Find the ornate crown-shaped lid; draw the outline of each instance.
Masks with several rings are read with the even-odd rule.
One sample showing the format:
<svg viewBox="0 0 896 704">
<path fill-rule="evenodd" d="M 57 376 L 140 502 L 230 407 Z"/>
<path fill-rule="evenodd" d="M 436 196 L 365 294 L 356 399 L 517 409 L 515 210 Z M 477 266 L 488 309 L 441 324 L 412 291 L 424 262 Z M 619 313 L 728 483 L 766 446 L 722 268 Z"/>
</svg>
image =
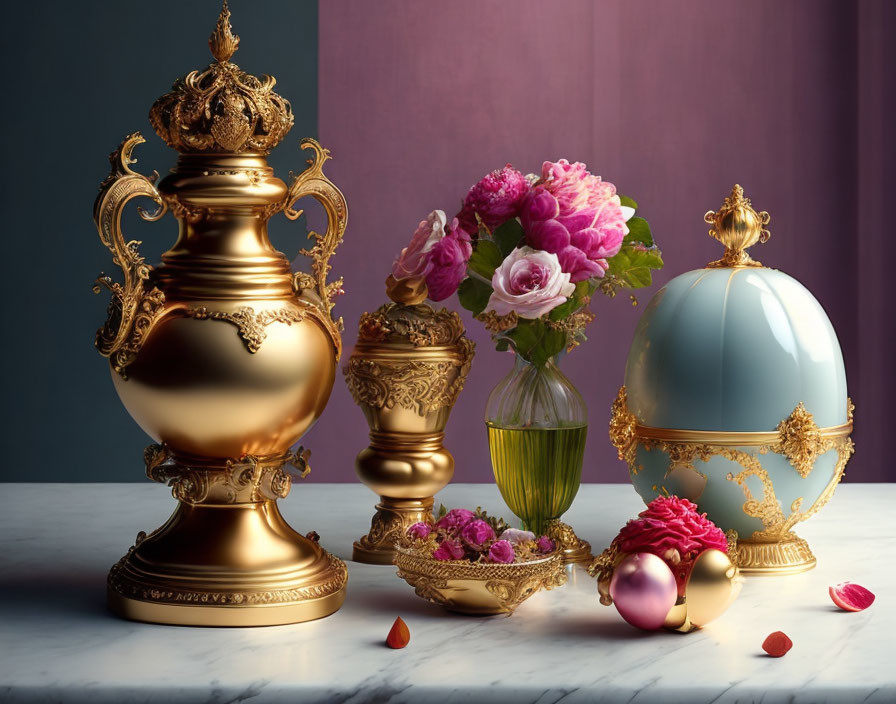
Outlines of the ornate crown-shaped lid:
<svg viewBox="0 0 896 704">
<path fill-rule="evenodd" d="M 727 247 L 722 258 L 708 264 L 706 268 L 723 268 L 748 266 L 761 267 L 761 263 L 752 259 L 745 250 L 757 242 L 765 243 L 770 237 L 770 231 L 766 227 L 771 219 L 766 211 L 757 212 L 753 209 L 750 199 L 745 197 L 743 188 L 737 183 L 718 211 L 708 211 L 704 216 L 704 221 L 712 226 L 708 233 Z"/>
<path fill-rule="evenodd" d="M 229 61 L 239 46 L 239 37 L 231 32 L 229 6 L 224 0 L 216 26 L 208 42 L 215 61 L 204 71 L 193 71 L 175 82 L 171 91 L 157 100 L 150 110 L 150 121 L 158 135 L 171 147 L 183 153 L 267 153 L 280 142 L 293 125 L 294 119 L 289 102 L 272 90 L 277 80 L 265 74 L 259 78 L 246 73 Z"/>
</svg>

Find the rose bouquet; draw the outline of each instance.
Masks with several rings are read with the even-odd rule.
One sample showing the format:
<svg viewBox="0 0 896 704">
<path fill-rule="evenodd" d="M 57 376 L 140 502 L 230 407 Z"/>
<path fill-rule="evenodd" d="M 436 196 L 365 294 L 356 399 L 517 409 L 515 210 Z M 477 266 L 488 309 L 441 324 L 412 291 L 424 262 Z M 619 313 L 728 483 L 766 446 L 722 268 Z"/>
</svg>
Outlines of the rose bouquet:
<svg viewBox="0 0 896 704">
<path fill-rule="evenodd" d="M 541 558 L 554 552 L 556 548 L 554 541 L 546 536 L 537 537 L 532 532 L 510 528 L 502 519 L 491 517 L 479 507 L 475 512 L 465 509 L 453 509 L 447 512 L 443 506 L 434 525 L 422 522 L 411 525 L 407 530 L 405 545 L 415 548 L 419 552 L 440 561 L 452 561 L 465 560 L 476 563 L 515 564 Z"/>
<path fill-rule="evenodd" d="M 617 194 L 615 186 L 590 173 L 583 163 L 545 162 L 540 176 L 526 176 L 509 165 L 487 175 L 470 189 L 457 216 L 449 222 L 444 212 L 436 209 L 418 227 L 409 244 L 396 259 L 387 285 L 439 301 L 457 292 L 460 303 L 486 325 L 500 351 L 512 347 L 516 353 L 538 367 L 565 349 L 570 349 L 585 339 L 584 328 L 594 317 L 587 307 L 596 290 L 613 297 L 619 288 L 639 288 L 651 284 L 651 271 L 663 267 L 660 251 L 655 247 L 647 220 L 634 215 L 637 205 L 632 199 Z"/>
</svg>

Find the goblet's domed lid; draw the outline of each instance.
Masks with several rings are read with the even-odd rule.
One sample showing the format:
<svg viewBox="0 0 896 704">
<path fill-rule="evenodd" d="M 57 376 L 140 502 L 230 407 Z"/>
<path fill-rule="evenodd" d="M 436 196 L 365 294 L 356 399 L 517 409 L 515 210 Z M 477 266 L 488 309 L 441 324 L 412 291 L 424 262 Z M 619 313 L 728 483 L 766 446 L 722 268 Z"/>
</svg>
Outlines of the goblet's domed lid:
<svg viewBox="0 0 896 704">
<path fill-rule="evenodd" d="M 158 99 L 151 108 L 149 118 L 157 134 L 171 147 L 183 153 L 267 154 L 283 139 L 295 121 L 289 102 L 272 90 L 277 80 L 265 74 L 259 78 L 244 72 L 230 60 L 239 45 L 239 37 L 232 33 L 228 3 L 224 0 L 216 26 L 208 42 L 215 61 L 203 71 L 193 71 L 175 82 L 171 91 Z"/>
<path fill-rule="evenodd" d="M 757 213 L 738 184 L 717 212 L 709 211 L 703 219 L 712 226 L 709 233 L 727 247 L 724 256 L 702 268 L 676 277 L 654 295 L 638 324 L 627 362 L 625 379 L 628 409 L 643 427 L 716 431 L 759 432 L 772 431 L 801 404 L 820 428 L 845 424 L 851 415 L 843 360 L 837 336 L 821 305 L 805 287 L 783 272 L 765 267 L 747 254 L 746 247 L 769 239 L 767 212 Z"/>
</svg>

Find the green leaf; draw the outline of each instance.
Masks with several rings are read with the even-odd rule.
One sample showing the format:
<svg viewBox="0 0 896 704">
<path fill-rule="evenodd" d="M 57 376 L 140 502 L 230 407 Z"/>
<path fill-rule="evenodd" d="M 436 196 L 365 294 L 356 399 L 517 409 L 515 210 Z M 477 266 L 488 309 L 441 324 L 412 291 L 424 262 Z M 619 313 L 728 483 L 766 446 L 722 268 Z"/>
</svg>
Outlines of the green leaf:
<svg viewBox="0 0 896 704">
<path fill-rule="evenodd" d="M 654 247 L 649 249 L 638 243 L 624 243 L 619 253 L 609 260 L 609 274 L 615 277 L 629 288 L 639 288 L 650 285 L 652 281 L 650 270 L 657 270 L 663 267 L 662 253 Z"/>
<path fill-rule="evenodd" d="M 549 318 L 554 321 L 559 321 L 564 319 L 573 313 L 581 307 L 585 298 L 591 295 L 593 292 L 595 284 L 590 280 L 586 280 L 575 284 L 576 289 L 572 296 L 564 303 L 550 311 Z"/>
<path fill-rule="evenodd" d="M 539 343 L 544 332 L 544 323 L 540 320 L 520 319 L 518 325 L 514 328 L 505 332 L 503 336 L 510 340 L 514 347 L 515 351 L 526 359 L 531 360 L 532 353 Z"/>
<path fill-rule="evenodd" d="M 631 198 L 626 196 L 617 194 L 619 196 L 621 205 L 632 208 L 637 210 L 638 206 L 637 202 Z"/>
<path fill-rule="evenodd" d="M 567 334 L 562 330 L 545 326 L 543 335 L 539 343 L 533 350 L 531 354 L 530 361 L 537 366 L 542 366 L 551 358 L 560 352 L 566 347 L 567 341 Z"/>
<path fill-rule="evenodd" d="M 462 281 L 458 290 L 458 299 L 462 306 L 476 315 L 482 312 L 487 305 L 492 293 L 492 288 L 487 284 L 474 277 L 468 277 Z"/>
<path fill-rule="evenodd" d="M 625 275 L 626 282 L 633 288 L 637 288 L 649 286 L 652 282 L 652 278 L 649 267 L 634 267 L 627 271 Z"/>
<path fill-rule="evenodd" d="M 644 219 L 639 217 L 631 217 L 626 224 L 629 229 L 629 233 L 625 237 L 623 243 L 640 243 L 648 247 L 654 246 L 654 242 L 648 222 Z"/>
<path fill-rule="evenodd" d="M 476 242 L 474 250 L 468 264 L 469 268 L 486 279 L 491 280 L 495 270 L 502 262 L 504 258 L 497 244 L 489 240 L 480 239 Z"/>
<path fill-rule="evenodd" d="M 520 244 L 524 237 L 525 233 L 520 223 L 516 218 L 512 218 L 496 228 L 493 234 L 493 239 L 499 248 L 503 258 L 509 254 Z"/>
<path fill-rule="evenodd" d="M 523 357 L 536 366 L 543 366 L 547 361 L 565 348 L 567 343 L 567 337 L 565 332 L 548 326 L 540 319 L 531 320 L 522 318 L 516 327 L 504 333 L 503 337 L 511 342 L 517 354 Z"/>
<path fill-rule="evenodd" d="M 508 339 L 504 337 L 496 339 L 496 350 L 500 352 L 508 351 L 510 344 Z"/>
</svg>

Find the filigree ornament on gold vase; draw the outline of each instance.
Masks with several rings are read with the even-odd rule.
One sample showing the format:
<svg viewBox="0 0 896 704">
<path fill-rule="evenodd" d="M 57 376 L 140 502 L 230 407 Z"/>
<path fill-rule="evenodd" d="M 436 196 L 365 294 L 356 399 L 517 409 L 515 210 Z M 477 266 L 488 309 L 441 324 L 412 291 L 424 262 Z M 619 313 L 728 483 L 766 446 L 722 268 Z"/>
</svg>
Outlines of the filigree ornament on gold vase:
<svg viewBox="0 0 896 704">
<path fill-rule="evenodd" d="M 307 450 L 290 450 L 323 411 L 330 395 L 341 350 L 341 320 L 332 318 L 333 298 L 341 292 L 342 280 L 328 282 L 329 260 L 344 235 L 348 210 L 342 193 L 322 172 L 330 153 L 311 138 L 300 143 L 310 153 L 309 166 L 288 185 L 275 176 L 265 157 L 284 137 L 294 122 L 289 102 L 273 92 L 274 78 L 249 76 L 230 61 L 240 42 L 230 28 L 230 11 L 225 1 L 209 43 L 214 59 L 207 69 L 190 73 L 154 104 L 149 117 L 159 136 L 181 153 L 175 167 L 160 183 L 133 170 L 135 146 L 145 141 L 139 133 L 129 135 L 111 157 L 112 170 L 95 203 L 94 218 L 101 239 L 122 271 L 121 283 L 101 274 L 96 286 L 112 291 L 107 321 L 97 334 L 96 349 L 110 360 L 112 381 L 127 410 L 156 443 L 144 453 L 148 477 L 169 484 L 179 504 L 173 516 L 158 530 L 142 536 L 109 574 L 108 601 L 117 614 L 138 620 L 187 625 L 244 626 L 289 623 L 323 617 L 338 609 L 344 599 L 347 574 L 344 564 L 319 546 L 315 532 L 303 537 L 286 524 L 276 505 L 289 491 L 293 475 L 302 477 L 309 470 Z M 313 247 L 300 251 L 311 259 L 310 273 L 293 274 L 288 258 L 271 245 L 267 232 L 268 219 L 281 212 L 291 220 L 300 217 L 295 203 L 308 195 L 321 203 L 328 217 L 325 233 L 309 232 Z M 145 220 L 159 220 L 169 209 L 180 224 L 177 240 L 155 268 L 146 263 L 135 242 L 122 233 L 121 215 L 126 204 L 140 196 L 154 201 L 155 210 L 138 210 Z"/>
<path fill-rule="evenodd" d="M 354 543 L 353 560 L 375 564 L 391 564 L 395 555 L 395 544 L 411 524 L 432 521 L 433 496 L 450 481 L 454 471 L 454 459 L 442 444 L 448 418 L 462 388 L 473 359 L 474 344 L 465 337 L 463 325 L 457 313 L 444 309 L 437 311 L 425 303 L 426 287 L 422 281 L 408 280 L 400 282 L 389 276 L 386 291 L 394 301 L 360 317 L 358 341 L 343 371 L 350 393 L 363 412 L 370 428 L 370 444 L 356 458 L 356 472 L 363 483 L 380 496 L 369 532 Z"/>
</svg>

